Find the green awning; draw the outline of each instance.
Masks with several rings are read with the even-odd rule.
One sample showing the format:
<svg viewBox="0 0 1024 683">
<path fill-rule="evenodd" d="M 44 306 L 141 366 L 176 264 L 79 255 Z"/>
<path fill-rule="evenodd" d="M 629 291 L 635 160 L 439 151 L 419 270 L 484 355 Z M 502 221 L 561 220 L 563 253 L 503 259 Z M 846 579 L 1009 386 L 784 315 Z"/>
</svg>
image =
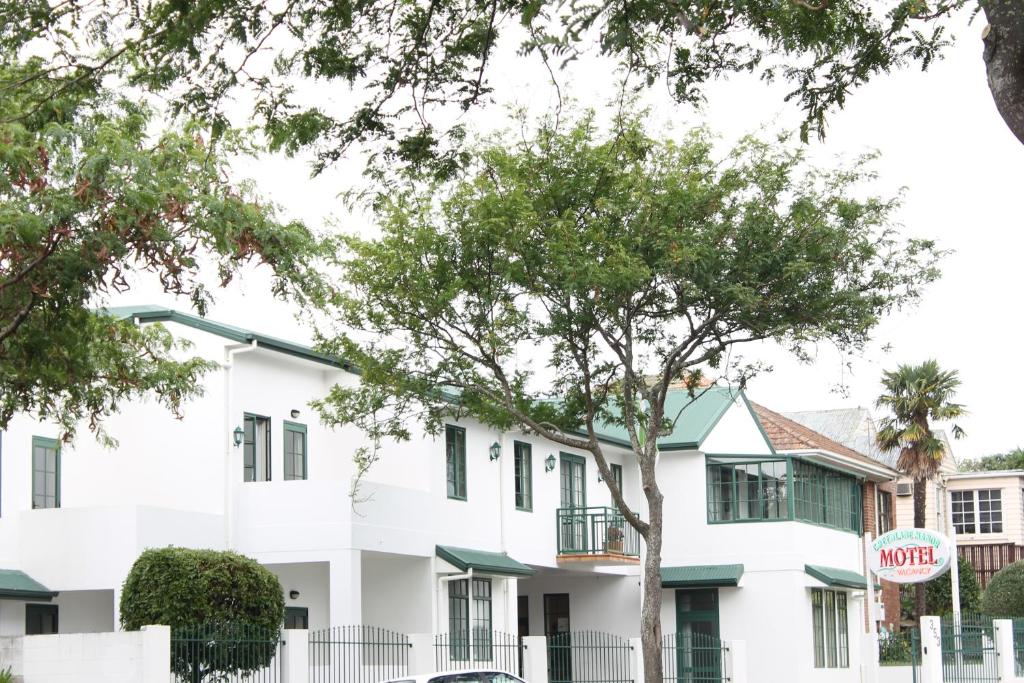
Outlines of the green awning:
<svg viewBox="0 0 1024 683">
<path fill-rule="evenodd" d="M 18 570 L 0 569 L 0 599 L 13 599 L 49 601 L 58 594 L 52 591 L 23 572 Z"/>
<path fill-rule="evenodd" d="M 817 565 L 805 565 L 805 570 L 807 574 L 824 583 L 829 586 L 859 589 L 867 589 L 866 577 L 853 571 Z"/>
<path fill-rule="evenodd" d="M 501 553 L 438 545 L 435 550 L 438 557 L 450 563 L 462 571 L 472 570 L 492 574 L 515 576 L 530 576 L 535 574 L 535 570 L 511 558 L 507 554 Z"/>
<path fill-rule="evenodd" d="M 661 567 L 661 579 L 663 588 L 720 587 L 737 586 L 744 571 L 744 565 L 740 564 L 730 565 L 711 565 L 668 567 Z"/>
</svg>

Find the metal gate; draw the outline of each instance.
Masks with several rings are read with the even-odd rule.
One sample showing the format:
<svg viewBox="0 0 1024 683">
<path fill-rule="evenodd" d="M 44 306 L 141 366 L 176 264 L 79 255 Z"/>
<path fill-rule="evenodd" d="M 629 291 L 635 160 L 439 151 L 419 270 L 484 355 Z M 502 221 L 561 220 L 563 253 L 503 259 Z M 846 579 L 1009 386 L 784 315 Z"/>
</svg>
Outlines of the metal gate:
<svg viewBox="0 0 1024 683">
<path fill-rule="evenodd" d="M 920 630 L 916 629 L 905 629 L 898 632 L 880 632 L 879 637 L 879 664 L 884 667 L 908 666 L 912 667 L 912 677 L 913 683 L 917 683 L 919 679 L 920 655 Z"/>
<path fill-rule="evenodd" d="M 609 633 L 597 631 L 572 631 L 548 636 L 548 683 L 634 683 L 630 671 L 631 647 L 627 639 Z"/>
<path fill-rule="evenodd" d="M 281 678 L 281 652 L 282 641 L 278 629 L 270 630 L 247 624 L 228 623 L 224 624 L 207 624 L 173 628 L 171 632 L 171 663 L 170 683 L 202 683 L 209 681 L 228 683 L 277 683 Z"/>
<path fill-rule="evenodd" d="M 411 644 L 407 635 L 381 628 L 363 625 L 351 625 L 324 629 L 309 632 L 309 653 L 310 675 L 312 683 L 375 683 L 379 681 L 407 676 L 409 655 Z"/>
<path fill-rule="evenodd" d="M 719 638 L 708 634 L 696 633 L 690 634 L 675 633 L 664 636 L 662 646 L 663 678 L 666 683 L 724 683 L 731 680 L 727 668 L 730 663 L 727 656 L 728 649 Z"/>
<path fill-rule="evenodd" d="M 944 683 L 994 683 L 999 680 L 997 668 L 993 621 L 991 617 L 973 614 L 962 614 L 958 624 L 953 618 L 942 617 L 941 630 L 943 677 Z"/>
<path fill-rule="evenodd" d="M 483 667 L 507 672 L 522 676 L 522 654 L 524 647 L 521 639 L 518 635 L 497 631 L 488 631 L 474 628 L 472 647 L 469 642 L 468 633 L 436 634 L 434 643 L 436 670 L 443 671 Z"/>
</svg>

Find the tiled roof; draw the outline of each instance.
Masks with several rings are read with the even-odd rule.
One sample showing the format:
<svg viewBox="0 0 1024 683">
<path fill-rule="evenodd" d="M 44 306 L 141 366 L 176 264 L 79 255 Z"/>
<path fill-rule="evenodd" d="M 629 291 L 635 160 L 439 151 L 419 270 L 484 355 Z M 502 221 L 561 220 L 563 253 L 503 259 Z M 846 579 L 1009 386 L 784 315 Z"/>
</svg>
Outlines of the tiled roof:
<svg viewBox="0 0 1024 683">
<path fill-rule="evenodd" d="M 778 451 L 805 450 L 823 450 L 863 462 L 877 465 L 878 461 L 854 450 L 778 413 L 752 402 L 753 409 L 765 430 L 772 445 Z"/>
<path fill-rule="evenodd" d="M 783 413 L 784 416 L 835 441 L 888 466 L 894 467 L 899 455 L 898 451 L 886 452 L 878 448 L 876 441 L 876 429 L 870 413 L 865 407 L 792 412 Z"/>
</svg>

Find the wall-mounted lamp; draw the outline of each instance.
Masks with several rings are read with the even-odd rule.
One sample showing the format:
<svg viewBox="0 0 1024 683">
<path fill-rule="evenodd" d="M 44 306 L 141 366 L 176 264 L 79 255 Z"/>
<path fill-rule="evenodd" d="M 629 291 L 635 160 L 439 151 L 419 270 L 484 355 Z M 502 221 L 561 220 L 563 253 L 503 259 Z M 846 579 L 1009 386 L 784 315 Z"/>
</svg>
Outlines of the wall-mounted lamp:
<svg viewBox="0 0 1024 683">
<path fill-rule="evenodd" d="M 548 472 L 554 470 L 556 462 L 556 457 L 552 454 L 545 459 L 545 471 Z"/>
<path fill-rule="evenodd" d="M 292 409 L 290 412 L 290 416 L 294 419 L 294 418 L 298 418 L 300 414 L 300 411 L 296 409 Z"/>
<path fill-rule="evenodd" d="M 301 593 L 297 590 L 290 590 L 289 593 L 289 598 L 294 600 L 299 598 L 300 594 Z"/>
<path fill-rule="evenodd" d="M 496 441 L 490 446 L 489 451 L 489 456 L 491 461 L 497 460 L 501 454 L 501 445 Z"/>
<path fill-rule="evenodd" d="M 240 427 L 236 427 L 233 432 L 233 442 L 236 448 L 242 444 L 244 434 L 243 429 Z"/>
</svg>

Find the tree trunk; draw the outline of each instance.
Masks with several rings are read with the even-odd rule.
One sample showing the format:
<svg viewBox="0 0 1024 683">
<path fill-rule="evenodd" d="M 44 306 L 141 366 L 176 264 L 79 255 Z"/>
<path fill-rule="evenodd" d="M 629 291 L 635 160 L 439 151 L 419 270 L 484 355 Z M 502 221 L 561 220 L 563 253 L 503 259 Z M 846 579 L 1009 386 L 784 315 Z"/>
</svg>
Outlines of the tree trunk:
<svg viewBox="0 0 1024 683">
<path fill-rule="evenodd" d="M 986 66 L 989 86 L 999 113 L 1018 140 L 1024 144 L 1024 3 L 1019 0 L 979 0 L 979 4 L 984 11 L 989 25 L 983 32 L 984 49 L 983 56 Z"/>
<path fill-rule="evenodd" d="M 661 611 L 662 603 L 661 566 L 663 511 L 663 497 L 654 480 L 654 463 L 649 466 L 650 472 L 641 471 L 650 515 L 648 532 L 646 538 L 646 551 L 643 569 L 643 596 L 641 614 L 641 638 L 645 683 L 663 683 Z"/>
<path fill-rule="evenodd" d="M 925 528 L 926 522 L 926 497 L 928 480 L 923 478 L 916 478 L 914 482 L 914 491 L 913 495 L 914 509 L 914 528 Z M 926 583 L 917 583 L 915 586 L 915 621 L 919 620 L 926 612 Z"/>
</svg>

